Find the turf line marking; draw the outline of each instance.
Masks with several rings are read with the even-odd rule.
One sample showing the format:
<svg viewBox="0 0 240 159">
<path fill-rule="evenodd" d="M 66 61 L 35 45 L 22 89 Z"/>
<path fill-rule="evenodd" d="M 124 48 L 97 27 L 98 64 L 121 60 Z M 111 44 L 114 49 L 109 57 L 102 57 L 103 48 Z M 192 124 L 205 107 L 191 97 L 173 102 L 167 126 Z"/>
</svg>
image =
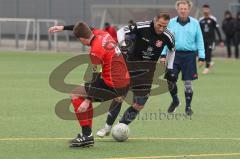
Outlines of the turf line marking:
<svg viewBox="0 0 240 159">
<path fill-rule="evenodd" d="M 129 138 L 129 140 L 152 140 L 150 141 L 159 140 L 225 140 L 240 141 L 240 138 L 162 138 L 156 137 L 157 138 L 152 137 L 154 138 L 148 137 L 150 138 L 145 137 L 141 138 L 140 137 L 138 138 Z M 0 141 L 42 141 L 57 140 L 55 141 L 60 140 L 69 140 L 73 138 L 62 138 L 40 137 L 10 137 L 8 138 L 0 138 Z M 112 138 L 96 138 L 95 140 L 99 141 L 108 140 L 112 140 Z"/>
<path fill-rule="evenodd" d="M 29 137 L 31 138 L 0 138 L 0 141 L 42 141 L 57 140 L 69 140 L 73 138 L 33 138 Z"/>
<path fill-rule="evenodd" d="M 200 157 L 219 157 L 234 156 L 240 156 L 240 153 L 219 153 L 214 154 L 194 154 L 184 155 L 168 156 L 154 156 L 138 157 L 122 157 L 116 158 L 118 157 L 114 158 L 104 158 L 107 159 L 161 159 L 176 158 L 180 158 L 193 157 L 191 158 Z"/>
</svg>

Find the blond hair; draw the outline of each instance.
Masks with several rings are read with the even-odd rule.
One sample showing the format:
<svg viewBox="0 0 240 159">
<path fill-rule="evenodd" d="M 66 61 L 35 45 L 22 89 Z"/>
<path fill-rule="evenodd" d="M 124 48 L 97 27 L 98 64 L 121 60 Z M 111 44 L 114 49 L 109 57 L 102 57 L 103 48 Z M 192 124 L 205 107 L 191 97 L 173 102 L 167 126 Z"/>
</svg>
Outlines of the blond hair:
<svg viewBox="0 0 240 159">
<path fill-rule="evenodd" d="M 176 10 L 180 4 L 187 4 L 191 10 L 192 6 L 193 8 L 193 4 L 192 0 L 177 0 L 175 4 Z"/>
</svg>

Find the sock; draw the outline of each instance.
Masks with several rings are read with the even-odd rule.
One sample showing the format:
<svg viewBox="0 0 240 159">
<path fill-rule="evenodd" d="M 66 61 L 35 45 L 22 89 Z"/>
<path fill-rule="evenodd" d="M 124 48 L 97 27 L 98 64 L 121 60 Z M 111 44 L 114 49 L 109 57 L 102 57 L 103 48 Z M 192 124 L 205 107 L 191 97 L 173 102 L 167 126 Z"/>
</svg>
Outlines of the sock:
<svg viewBox="0 0 240 159">
<path fill-rule="evenodd" d="M 85 126 L 89 126 L 91 129 L 92 125 L 93 111 L 92 103 L 91 102 L 86 112 L 80 113 L 78 112 L 78 108 L 79 108 L 81 104 L 85 99 L 81 97 L 80 97 L 76 99 L 72 99 L 72 105 L 73 103 L 75 113 L 79 123 L 81 127 Z"/>
<path fill-rule="evenodd" d="M 193 96 L 193 92 L 191 93 L 189 93 L 185 92 L 186 108 L 191 108 L 191 104 Z"/>
<path fill-rule="evenodd" d="M 178 91 L 178 89 L 176 83 L 168 83 L 170 92 L 171 95 L 174 103 L 179 103 L 179 100 L 177 95 Z"/>
<path fill-rule="evenodd" d="M 210 62 L 206 62 L 206 68 L 210 68 Z"/>
<path fill-rule="evenodd" d="M 107 125 L 112 126 L 116 119 L 121 109 L 121 107 L 122 103 L 116 102 L 118 101 L 113 100 L 109 109 L 109 111 L 106 122 Z"/>
<path fill-rule="evenodd" d="M 125 125 L 129 125 L 137 116 L 139 112 L 139 111 L 134 108 L 131 106 L 124 112 L 124 114 L 122 118 L 121 118 L 119 122 L 122 123 L 127 124 Z"/>
<path fill-rule="evenodd" d="M 90 136 L 92 132 L 92 130 L 90 126 L 82 126 L 82 134 L 85 136 Z"/>
</svg>

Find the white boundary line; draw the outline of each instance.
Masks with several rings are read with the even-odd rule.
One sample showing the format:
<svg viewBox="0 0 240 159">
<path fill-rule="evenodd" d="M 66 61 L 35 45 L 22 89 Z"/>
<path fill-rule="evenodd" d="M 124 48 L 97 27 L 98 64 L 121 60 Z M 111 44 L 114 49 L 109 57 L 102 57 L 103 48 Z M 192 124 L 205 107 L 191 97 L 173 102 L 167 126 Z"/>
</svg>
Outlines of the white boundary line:
<svg viewBox="0 0 240 159">
<path fill-rule="evenodd" d="M 240 141 L 240 138 L 171 138 L 155 137 L 138 137 L 140 138 L 135 137 L 137 138 L 129 138 L 129 140 L 225 140 Z M 58 137 L 60 138 L 48 137 L 5 137 L 7 138 L 2 137 L 2 139 L 0 136 L 0 141 L 40 141 L 57 140 L 69 140 L 73 138 L 64 138 Z M 112 138 L 97 138 L 95 139 L 99 141 L 104 140 L 112 140 Z"/>
<path fill-rule="evenodd" d="M 127 157 L 118 157 L 104 158 L 107 159 L 165 159 L 178 158 L 182 158 L 191 157 L 189 158 L 202 157 L 206 158 L 209 157 L 218 157 L 235 156 L 239 156 L 240 158 L 240 153 L 216 153 L 212 154 L 194 154 L 178 155 L 160 156 L 151 156 Z M 239 143 L 240 139 L 240 138 L 169 138 L 151 137 L 147 138 L 141 137 L 143 138 L 129 138 L 129 140 L 217 140 L 221 141 L 226 140 L 238 141 Z M 69 140 L 73 138 L 60 138 L 42 137 L 16 137 L 2 138 L 4 137 L 0 138 L 0 142 L 3 141 L 51 141 L 56 140 L 54 141 L 61 140 Z M 106 138 L 100 139 L 102 138 L 96 138 L 97 141 L 101 141 L 112 140 L 112 138 Z"/>
<path fill-rule="evenodd" d="M 213 154 L 193 154 L 183 155 L 163 156 L 154 156 L 138 157 L 127 157 L 111 158 L 104 158 L 107 159 L 162 159 L 177 158 L 187 158 L 192 157 L 190 158 L 201 157 L 219 157 L 234 156 L 240 156 L 240 153 L 217 153 Z"/>
</svg>

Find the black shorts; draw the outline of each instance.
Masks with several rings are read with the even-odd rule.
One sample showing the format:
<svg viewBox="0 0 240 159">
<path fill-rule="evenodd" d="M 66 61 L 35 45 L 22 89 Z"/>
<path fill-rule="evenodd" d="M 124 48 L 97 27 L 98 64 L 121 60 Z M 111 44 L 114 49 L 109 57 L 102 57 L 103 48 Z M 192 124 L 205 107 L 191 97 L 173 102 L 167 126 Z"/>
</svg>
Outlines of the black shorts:
<svg viewBox="0 0 240 159">
<path fill-rule="evenodd" d="M 147 101 L 149 97 L 151 92 L 152 82 L 152 78 L 150 77 L 147 78 L 143 80 L 142 78 L 135 78 L 131 79 L 130 85 L 130 89 L 133 93 L 133 103 L 135 103 L 139 105 L 140 105 L 144 106 Z"/>
<path fill-rule="evenodd" d="M 180 72 L 181 70 L 182 75 L 182 79 L 183 81 L 192 80 L 196 80 L 198 78 L 196 62 L 196 53 L 192 52 L 182 51 L 176 51 L 175 58 L 173 66 L 173 72 L 177 79 Z"/>
<path fill-rule="evenodd" d="M 86 82 L 85 85 L 85 90 L 87 93 L 87 98 L 93 101 L 94 102 L 102 102 L 114 99 L 115 98 L 122 96 L 125 96 L 128 90 L 128 86 L 127 86 L 123 88 L 114 88 L 109 86 L 105 84 L 104 80 L 102 79 L 100 74 L 94 74 L 93 77 L 92 81 Z"/>
<path fill-rule="evenodd" d="M 151 85 L 136 85 L 138 86 L 131 85 L 130 87 L 131 91 L 136 95 L 134 96 L 149 96 L 151 91 Z"/>
<path fill-rule="evenodd" d="M 132 91 L 136 96 L 140 96 L 144 97 L 145 96 L 149 96 L 150 92 L 151 92 L 151 88 L 153 80 L 155 69 L 155 65 L 157 64 L 151 63 L 149 64 L 151 65 L 144 65 L 144 63 L 140 66 L 144 67 L 142 68 L 148 70 L 146 71 L 140 71 L 130 72 L 131 79 L 130 84 L 130 88 Z"/>
</svg>

